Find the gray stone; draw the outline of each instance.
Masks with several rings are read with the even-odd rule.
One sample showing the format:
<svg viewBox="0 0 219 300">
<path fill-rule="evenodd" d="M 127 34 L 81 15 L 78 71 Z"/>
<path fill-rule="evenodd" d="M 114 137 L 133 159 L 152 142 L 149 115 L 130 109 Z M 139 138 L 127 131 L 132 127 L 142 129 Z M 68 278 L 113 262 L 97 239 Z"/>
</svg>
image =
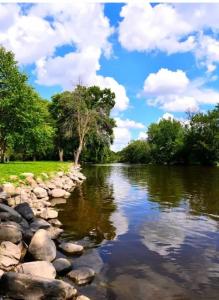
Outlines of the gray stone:
<svg viewBox="0 0 219 300">
<path fill-rule="evenodd" d="M 35 258 L 33 259 L 39 260 L 52 261 L 55 259 L 56 255 L 56 247 L 54 243 L 48 234 L 46 230 L 42 229 L 39 229 L 34 235 L 29 246 L 28 250 L 30 254 Z"/>
<path fill-rule="evenodd" d="M 16 244 L 17 243 L 21 241 L 22 237 L 22 230 L 20 225 L 14 222 L 7 222 L 3 223 L 0 223 L 0 242 L 3 241 L 9 241 Z"/>
<path fill-rule="evenodd" d="M 68 278 L 72 279 L 75 282 L 79 285 L 81 285 L 89 283 L 92 281 L 95 275 L 95 273 L 93 269 L 85 267 L 82 267 L 82 268 L 75 270 L 72 271 L 67 274 Z"/>
<path fill-rule="evenodd" d="M 51 227 L 47 229 L 47 231 L 49 235 L 51 238 L 52 239 L 57 239 L 61 234 L 61 232 L 62 234 L 64 230 L 63 229 L 51 226 Z"/>
<path fill-rule="evenodd" d="M 36 189 L 35 187 L 33 191 L 34 193 L 37 197 L 38 198 L 44 198 L 48 196 L 46 189 L 45 189 L 41 187 L 36 187 Z"/>
<path fill-rule="evenodd" d="M 66 191 L 62 189 L 56 188 L 58 189 L 53 189 L 51 192 L 51 196 L 54 198 L 61 198 L 65 196 Z"/>
<path fill-rule="evenodd" d="M 5 192 L 1 191 L 3 192 L 0 192 L 0 200 L 6 201 L 9 197 L 9 195 Z"/>
<path fill-rule="evenodd" d="M 51 263 L 47 261 L 36 261 L 34 262 L 29 262 L 21 264 L 16 267 L 16 272 L 21 273 L 37 276 L 43 277 L 45 278 L 54 279 L 56 276 L 56 270 L 52 263 Z"/>
<path fill-rule="evenodd" d="M 8 271 L 10 270 L 18 264 L 21 257 L 21 252 L 20 247 L 8 241 L 5 241 L 0 244 L 0 269 L 5 270 L 3 271 Z"/>
<path fill-rule="evenodd" d="M 58 300 L 72 299 L 77 294 L 77 290 L 69 284 L 63 281 L 54 279 L 49 279 L 41 277 L 23 274 L 12 272 L 7 272 L 9 273 L 4 273 L 1 279 L 0 284 L 0 289 L 3 294 L 9 297 L 18 299 L 39 300 L 45 299 Z"/>
<path fill-rule="evenodd" d="M 62 274 L 62 275 L 68 272 L 72 269 L 71 262 L 68 260 L 64 258 L 59 258 L 53 261 L 54 268 L 55 266 L 56 271 L 58 274 Z"/>
<path fill-rule="evenodd" d="M 59 247 L 63 252 L 70 254 L 80 254 L 82 253 L 84 249 L 83 246 L 73 243 L 69 242 L 64 242 L 60 244 Z"/>
<path fill-rule="evenodd" d="M 47 229 L 52 226 L 51 225 L 51 224 L 46 221 L 43 219 L 39 218 L 35 218 L 33 221 L 33 222 L 30 223 L 30 228 L 32 232 L 35 232 L 40 229 Z"/>
<path fill-rule="evenodd" d="M 16 206 L 15 209 L 19 214 L 29 222 L 33 220 L 34 216 L 33 212 L 29 204 L 25 202 L 26 203 L 22 203 Z"/>
<path fill-rule="evenodd" d="M 22 216 L 15 210 L 7 205 L 0 203 L 0 212 L 6 212 L 10 214 L 11 215 L 11 219 L 16 222 L 19 223 L 22 221 Z"/>
</svg>

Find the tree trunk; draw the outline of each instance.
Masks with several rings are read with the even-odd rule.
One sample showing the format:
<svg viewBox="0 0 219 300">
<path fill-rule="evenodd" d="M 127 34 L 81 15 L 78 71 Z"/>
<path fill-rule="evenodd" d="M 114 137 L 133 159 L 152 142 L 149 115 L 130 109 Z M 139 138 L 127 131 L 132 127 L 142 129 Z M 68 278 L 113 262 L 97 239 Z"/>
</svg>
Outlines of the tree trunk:
<svg viewBox="0 0 219 300">
<path fill-rule="evenodd" d="M 64 150 L 60 148 L 59 151 L 59 161 L 62 162 L 63 162 L 64 152 Z"/>
<path fill-rule="evenodd" d="M 3 163 L 5 162 L 5 157 L 6 147 L 3 145 L 4 146 L 0 147 L 0 162 Z"/>
<path fill-rule="evenodd" d="M 78 165 L 79 160 L 81 152 L 82 152 L 83 144 L 83 142 L 80 142 L 79 146 L 75 154 L 75 162 L 74 160 L 76 166 L 77 165 Z"/>
</svg>

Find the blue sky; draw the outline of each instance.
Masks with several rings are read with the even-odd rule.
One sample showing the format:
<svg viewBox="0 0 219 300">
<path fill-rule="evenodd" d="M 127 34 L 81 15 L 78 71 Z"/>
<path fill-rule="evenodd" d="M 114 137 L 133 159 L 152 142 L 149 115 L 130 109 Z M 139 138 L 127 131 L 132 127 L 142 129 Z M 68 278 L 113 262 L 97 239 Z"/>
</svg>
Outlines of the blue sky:
<svg viewBox="0 0 219 300">
<path fill-rule="evenodd" d="M 115 138 L 113 149 L 118 150 L 125 146 L 131 139 L 144 138 L 147 128 L 151 122 L 156 122 L 161 118 L 173 117 L 182 121 L 186 118 L 185 111 L 205 111 L 214 107 L 219 101 L 218 80 L 219 46 L 219 24 L 218 20 L 219 10 L 219 4 L 150 4 L 144 1 L 125 4 L 113 3 L 101 4 L 97 3 L 89 4 L 81 3 L 71 4 L 35 4 L 31 5 L 9 4 L 0 4 L 0 43 L 14 52 L 21 69 L 28 73 L 30 81 L 44 98 L 50 99 L 51 95 L 66 89 L 73 89 L 79 80 L 84 84 L 89 85 L 97 84 L 103 88 L 109 86 L 116 94 L 116 105 L 112 113 L 117 123 L 117 127 L 114 132 Z"/>
</svg>

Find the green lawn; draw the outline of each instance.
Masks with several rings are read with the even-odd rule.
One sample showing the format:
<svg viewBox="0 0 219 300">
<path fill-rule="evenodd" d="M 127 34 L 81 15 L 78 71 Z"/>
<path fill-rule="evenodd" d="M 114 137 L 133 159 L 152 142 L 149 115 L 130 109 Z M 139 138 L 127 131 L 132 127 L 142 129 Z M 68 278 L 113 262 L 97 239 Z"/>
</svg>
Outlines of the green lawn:
<svg viewBox="0 0 219 300">
<path fill-rule="evenodd" d="M 2 164 L 0 164 L 0 182 L 3 183 L 1 182 L 11 181 L 10 178 L 11 175 L 17 175 L 19 178 L 21 173 L 33 173 L 37 176 L 41 176 L 41 173 L 44 173 L 51 174 L 57 171 L 67 171 L 70 166 L 71 163 L 67 162 L 47 161 L 40 161 L 36 162 L 13 162 Z"/>
</svg>

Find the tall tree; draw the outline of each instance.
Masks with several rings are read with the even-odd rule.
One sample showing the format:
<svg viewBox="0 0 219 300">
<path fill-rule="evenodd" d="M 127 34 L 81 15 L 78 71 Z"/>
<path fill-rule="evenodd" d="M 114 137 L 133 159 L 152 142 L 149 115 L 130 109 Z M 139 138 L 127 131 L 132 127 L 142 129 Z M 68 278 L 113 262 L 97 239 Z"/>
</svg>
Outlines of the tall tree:
<svg viewBox="0 0 219 300">
<path fill-rule="evenodd" d="M 77 143 L 74 153 L 74 160 L 76 164 L 78 164 L 81 153 L 85 146 L 86 142 L 90 141 L 93 147 L 97 147 L 98 143 L 95 145 L 92 141 L 104 143 L 110 145 L 113 139 L 113 127 L 115 126 L 115 122 L 110 117 L 110 112 L 115 104 L 115 94 L 108 89 L 101 90 L 100 88 L 95 86 L 91 87 L 86 87 L 78 85 L 73 92 L 65 92 L 53 98 L 53 101 L 59 102 L 53 105 L 60 110 L 56 123 L 58 126 L 58 133 L 62 135 L 64 132 L 64 137 L 68 139 L 71 138 Z"/>
</svg>

